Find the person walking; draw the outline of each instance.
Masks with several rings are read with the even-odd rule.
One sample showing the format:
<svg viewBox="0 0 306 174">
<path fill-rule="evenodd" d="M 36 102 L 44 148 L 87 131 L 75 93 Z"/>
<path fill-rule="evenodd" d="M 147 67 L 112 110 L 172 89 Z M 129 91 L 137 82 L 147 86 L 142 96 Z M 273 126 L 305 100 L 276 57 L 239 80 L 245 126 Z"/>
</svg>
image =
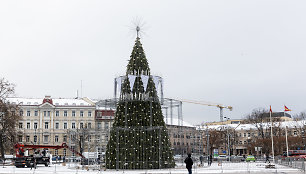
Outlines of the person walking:
<svg viewBox="0 0 306 174">
<path fill-rule="evenodd" d="M 268 152 L 266 155 L 266 159 L 265 163 L 268 161 L 270 164 L 269 156 Z"/>
<path fill-rule="evenodd" d="M 201 155 L 200 158 L 200 162 L 202 166 L 204 158 L 202 155 Z"/>
<path fill-rule="evenodd" d="M 209 155 L 209 160 L 208 163 L 210 167 L 212 163 L 213 158 L 212 160 L 212 155 Z"/>
<path fill-rule="evenodd" d="M 186 162 L 186 167 L 189 173 L 190 174 L 192 174 L 192 170 L 193 160 L 191 158 L 191 154 L 188 154 L 188 156 L 184 161 L 185 164 Z"/>
</svg>

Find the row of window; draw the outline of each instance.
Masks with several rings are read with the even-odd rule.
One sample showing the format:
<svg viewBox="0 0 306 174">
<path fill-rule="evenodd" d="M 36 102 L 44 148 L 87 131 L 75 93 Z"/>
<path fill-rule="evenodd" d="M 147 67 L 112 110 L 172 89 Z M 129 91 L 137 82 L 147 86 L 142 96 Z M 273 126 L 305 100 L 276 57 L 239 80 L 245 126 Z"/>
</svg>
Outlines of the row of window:
<svg viewBox="0 0 306 174">
<path fill-rule="evenodd" d="M 240 133 L 238 134 L 237 132 L 237 136 L 242 137 L 252 137 L 250 136 L 254 137 L 254 135 L 255 137 L 255 133 L 251 133 L 249 132 L 247 133 Z M 291 132 L 287 133 L 291 135 L 297 136 L 297 131 L 293 131 L 293 133 Z M 261 133 L 260 133 L 256 134 L 256 135 L 261 136 Z M 271 132 L 267 132 L 266 135 L 269 135 L 270 133 Z M 285 132 L 284 131 L 283 136 L 285 136 Z M 275 131 L 273 135 L 276 135 Z"/>
<path fill-rule="evenodd" d="M 43 138 L 43 143 L 49 143 L 49 135 L 44 135 Z M 33 137 L 33 142 L 36 143 L 39 141 L 41 140 L 38 140 L 38 137 L 39 136 L 35 135 Z M 28 135 L 26 136 L 25 137 L 25 141 L 27 142 L 31 142 L 30 136 Z M 20 135 L 18 137 L 18 142 L 23 142 L 23 137 L 24 136 Z M 54 137 L 54 142 L 59 142 L 59 137 L 60 136 L 56 135 Z M 63 137 L 63 142 L 67 142 L 67 137 L 65 134 Z"/>
<path fill-rule="evenodd" d="M 173 145 L 184 145 L 186 143 L 183 142 L 173 142 Z M 190 145 L 192 146 L 194 145 L 195 146 L 200 146 L 200 143 L 192 143 L 191 141 Z M 187 141 L 186 144 L 187 147 L 189 144 Z"/>
<path fill-rule="evenodd" d="M 201 138 L 200 135 L 186 135 L 186 137 L 187 139 L 196 138 L 200 139 Z M 184 138 L 185 136 L 184 135 L 174 134 L 173 133 L 173 138 Z"/>
<path fill-rule="evenodd" d="M 86 123 L 81 122 L 80 124 L 79 122 L 79 127 L 80 129 L 85 128 L 91 129 L 92 128 L 92 124 L 91 123 L 87 123 L 87 127 L 86 128 Z M 49 129 L 49 124 L 50 126 L 49 122 L 44 122 L 44 129 Z M 60 124 L 59 122 L 55 122 L 55 129 L 60 129 Z M 31 129 L 31 124 L 32 123 L 28 122 L 26 124 L 26 129 Z M 69 123 L 65 122 L 63 124 L 63 129 L 68 129 L 68 124 Z M 76 127 L 76 123 L 72 122 L 71 124 L 71 128 L 74 129 L 78 128 Z M 21 122 L 19 122 L 19 129 L 23 129 L 23 123 Z M 34 122 L 34 127 L 32 128 L 37 129 L 38 127 L 38 123 L 36 122 Z"/>
<path fill-rule="evenodd" d="M 240 142 L 236 141 L 236 144 L 247 144 L 251 142 L 251 140 L 247 140 L 249 141 L 238 141 Z"/>
<path fill-rule="evenodd" d="M 78 113 L 78 116 L 83 117 L 85 112 L 81 110 L 82 111 L 77 112 L 78 111 L 72 110 L 70 115 L 73 117 L 77 116 L 76 112 L 77 114 Z M 44 111 L 42 112 L 43 116 L 48 117 L 52 116 L 51 115 L 51 111 Z M 31 112 L 32 111 L 28 110 L 27 109 L 26 116 L 31 116 Z M 87 111 L 87 116 L 90 117 L 92 116 L 92 111 Z M 64 110 L 66 111 L 63 111 L 63 116 L 67 116 L 66 117 L 68 116 L 68 111 Z M 56 110 L 58 111 L 55 111 L 55 116 L 60 116 L 60 111 Z M 35 110 L 34 112 L 34 116 L 38 116 L 38 110 Z M 23 116 L 24 115 L 23 110 L 20 110 L 20 116 Z"/>
<path fill-rule="evenodd" d="M 25 136 L 25 141 L 28 143 L 33 142 L 30 140 L 33 140 L 34 143 L 36 143 L 41 140 L 39 140 L 37 135 L 35 135 L 34 134 L 33 139 L 31 139 L 30 135 L 26 135 L 28 136 Z M 54 141 L 55 143 L 60 142 L 67 142 L 67 135 L 64 135 L 63 137 L 63 141 L 59 141 L 59 136 L 57 135 L 54 136 Z M 48 135 L 43 135 L 43 143 L 49 143 L 49 140 L 50 136 Z M 92 137 L 93 136 L 89 135 L 86 137 L 86 141 L 90 142 L 92 141 Z M 18 136 L 18 141 L 21 142 L 23 142 L 23 136 L 21 135 Z M 75 135 L 71 135 L 71 140 L 75 140 L 76 138 L 76 136 Z M 98 142 L 100 141 L 100 137 L 99 136 L 95 136 L 95 138 Z M 80 140 L 84 139 L 83 138 L 83 136 L 80 136 Z M 108 137 L 106 134 L 105 138 L 108 139 Z"/>
</svg>

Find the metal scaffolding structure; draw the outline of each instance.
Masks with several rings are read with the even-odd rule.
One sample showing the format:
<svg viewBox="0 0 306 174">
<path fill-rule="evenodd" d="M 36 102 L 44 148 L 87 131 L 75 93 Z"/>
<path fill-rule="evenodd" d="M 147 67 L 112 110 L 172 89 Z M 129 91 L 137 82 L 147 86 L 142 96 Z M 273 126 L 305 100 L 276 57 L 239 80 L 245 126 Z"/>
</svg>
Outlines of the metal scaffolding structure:
<svg viewBox="0 0 306 174">
<path fill-rule="evenodd" d="M 174 124 L 173 119 L 177 116 L 178 126 L 183 126 L 182 106 L 182 101 L 177 100 L 168 98 L 163 98 L 163 102 L 161 105 L 161 106 L 163 113 L 167 125 L 172 125 Z M 106 110 L 116 110 L 118 99 L 119 98 L 112 98 L 114 99 L 109 99 L 99 100 L 96 104 L 97 108 L 103 109 Z"/>
</svg>

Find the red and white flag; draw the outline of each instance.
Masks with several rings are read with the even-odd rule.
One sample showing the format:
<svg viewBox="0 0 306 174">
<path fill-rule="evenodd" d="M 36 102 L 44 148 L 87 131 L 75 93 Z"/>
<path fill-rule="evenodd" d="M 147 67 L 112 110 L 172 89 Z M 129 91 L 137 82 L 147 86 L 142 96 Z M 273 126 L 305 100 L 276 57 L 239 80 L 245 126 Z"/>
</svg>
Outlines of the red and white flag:
<svg viewBox="0 0 306 174">
<path fill-rule="evenodd" d="M 290 109 L 284 105 L 284 111 L 291 111 L 291 109 Z"/>
</svg>

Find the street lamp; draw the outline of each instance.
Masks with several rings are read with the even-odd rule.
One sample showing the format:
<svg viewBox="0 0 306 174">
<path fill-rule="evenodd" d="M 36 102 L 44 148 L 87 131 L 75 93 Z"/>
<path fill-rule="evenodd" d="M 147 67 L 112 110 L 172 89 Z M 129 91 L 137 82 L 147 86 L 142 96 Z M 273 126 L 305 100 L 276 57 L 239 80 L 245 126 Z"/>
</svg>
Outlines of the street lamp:
<svg viewBox="0 0 306 174">
<path fill-rule="evenodd" d="M 231 156 L 230 149 L 230 144 L 229 140 L 230 142 L 229 135 L 229 130 L 228 132 L 229 128 L 228 123 L 227 124 L 227 132 L 228 146 L 228 151 L 229 161 L 231 161 L 230 154 Z M 223 117 L 227 120 L 226 121 L 230 120 L 231 119 L 227 117 Z"/>
</svg>

